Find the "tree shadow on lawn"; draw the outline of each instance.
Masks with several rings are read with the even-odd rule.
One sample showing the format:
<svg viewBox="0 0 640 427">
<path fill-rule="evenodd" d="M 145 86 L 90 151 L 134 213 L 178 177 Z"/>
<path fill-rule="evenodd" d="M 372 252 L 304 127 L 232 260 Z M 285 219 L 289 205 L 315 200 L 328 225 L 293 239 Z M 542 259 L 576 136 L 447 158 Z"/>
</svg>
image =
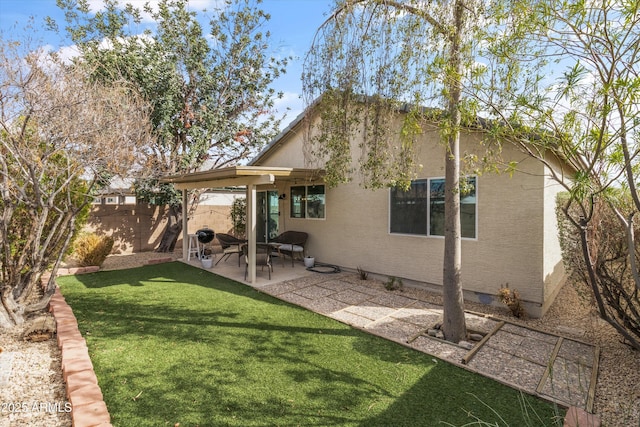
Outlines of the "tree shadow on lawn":
<svg viewBox="0 0 640 427">
<path fill-rule="evenodd" d="M 518 394 L 512 390 L 505 394 L 504 386 L 428 356 L 261 293 L 250 287 L 181 263 L 170 263 L 127 270 L 98 273 L 59 279 L 63 293 L 76 314 L 81 330 L 87 339 L 92 359 L 114 426 L 152 426 L 170 424 L 210 426 L 227 425 L 250 426 L 285 425 L 424 426 L 437 425 L 441 419 L 460 425 L 470 421 L 466 414 L 471 392 L 499 409 L 516 407 Z M 485 419 L 491 419 L 491 412 L 475 401 Z"/>
</svg>

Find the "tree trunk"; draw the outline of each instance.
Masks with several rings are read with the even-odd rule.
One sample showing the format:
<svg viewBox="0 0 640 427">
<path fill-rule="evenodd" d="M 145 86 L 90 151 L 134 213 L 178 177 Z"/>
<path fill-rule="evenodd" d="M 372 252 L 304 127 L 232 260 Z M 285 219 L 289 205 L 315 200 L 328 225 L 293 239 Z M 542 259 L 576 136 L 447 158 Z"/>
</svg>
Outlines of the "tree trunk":
<svg viewBox="0 0 640 427">
<path fill-rule="evenodd" d="M 26 288 L 29 292 L 24 291 L 19 294 L 15 294 L 15 287 L 13 291 L 9 285 L 0 290 L 0 329 L 7 328 L 11 328 L 18 325 L 22 325 L 29 318 L 35 314 L 45 311 L 55 290 L 55 274 L 57 267 L 50 277 L 47 286 L 42 295 L 36 299 L 35 293 L 40 291 L 33 288 L 41 286 L 40 277 L 35 284 Z M 29 301 L 28 305 L 26 301 Z"/>
<path fill-rule="evenodd" d="M 0 331 L 7 329 L 9 329 L 14 326 L 15 326 L 15 324 L 8 315 L 4 307 L 5 306 L 0 305 Z"/>
<path fill-rule="evenodd" d="M 460 172 L 459 159 L 459 134 L 457 131 L 455 136 L 450 137 L 449 144 L 450 153 L 447 153 L 445 172 L 445 214 L 443 280 L 443 324 L 442 328 L 446 341 L 457 342 L 466 338 L 466 322 L 465 318 L 461 276 L 461 236 L 460 213 L 460 195 L 459 176 Z"/>
<path fill-rule="evenodd" d="M 6 286 L 0 291 L 0 327 L 5 328 L 10 328 L 14 326 L 23 324 L 25 319 L 24 311 L 22 307 L 18 304 L 10 287 Z"/>
<path fill-rule="evenodd" d="M 461 277 L 461 234 L 460 211 L 460 155 L 459 151 L 460 135 L 461 113 L 459 109 L 461 96 L 461 71 L 460 48 L 464 9 L 461 1 L 457 1 L 455 11 L 456 31 L 452 38 L 451 57 L 450 61 L 453 75 L 449 77 L 450 85 L 449 111 L 450 121 L 447 131 L 447 149 L 445 163 L 445 214 L 443 280 L 443 319 L 442 330 L 446 340 L 456 343 L 466 338 L 466 324 Z"/>
<path fill-rule="evenodd" d="M 167 224 L 160 243 L 155 252 L 173 252 L 178 238 L 182 231 L 182 206 L 170 206 L 167 216 L 168 217 Z"/>
</svg>

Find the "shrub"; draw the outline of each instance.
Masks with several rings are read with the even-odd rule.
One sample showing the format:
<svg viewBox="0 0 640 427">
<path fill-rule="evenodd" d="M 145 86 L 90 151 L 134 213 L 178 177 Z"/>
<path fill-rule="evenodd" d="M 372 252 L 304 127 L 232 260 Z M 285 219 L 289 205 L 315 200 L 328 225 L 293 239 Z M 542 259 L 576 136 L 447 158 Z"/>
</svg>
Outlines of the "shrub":
<svg viewBox="0 0 640 427">
<path fill-rule="evenodd" d="M 360 280 L 368 280 L 368 272 L 367 272 L 360 267 L 357 267 L 357 269 L 358 275 Z"/>
<path fill-rule="evenodd" d="M 589 199 L 581 204 L 565 195 L 558 196 L 558 218 L 561 248 L 565 265 L 573 277 L 589 285 L 591 289 L 591 303 L 597 307 L 600 317 L 614 327 L 633 348 L 640 350 L 640 279 L 638 267 L 640 258 L 640 223 L 634 219 L 638 211 L 635 207 L 632 196 L 628 189 L 612 189 L 597 198 Z M 629 222 L 625 227 L 624 221 Z"/>
<path fill-rule="evenodd" d="M 234 199 L 231 209 L 231 213 L 230 213 L 233 226 L 233 234 L 237 237 L 241 238 L 245 236 L 246 230 L 246 197 L 239 197 Z"/>
<path fill-rule="evenodd" d="M 102 266 L 106 258 L 110 253 L 114 244 L 113 238 L 108 236 L 99 236 L 93 233 L 86 233 L 79 236 L 74 243 L 74 255 L 78 260 L 81 266 Z"/>
<path fill-rule="evenodd" d="M 388 280 L 384 285 L 386 289 L 391 291 L 396 290 L 401 290 L 403 287 L 403 283 L 401 279 L 391 276 Z"/>
<path fill-rule="evenodd" d="M 508 307 L 516 318 L 526 318 L 526 312 L 524 308 L 518 291 L 514 289 L 510 290 L 507 284 L 506 286 L 500 289 L 498 295 L 500 301 Z"/>
</svg>

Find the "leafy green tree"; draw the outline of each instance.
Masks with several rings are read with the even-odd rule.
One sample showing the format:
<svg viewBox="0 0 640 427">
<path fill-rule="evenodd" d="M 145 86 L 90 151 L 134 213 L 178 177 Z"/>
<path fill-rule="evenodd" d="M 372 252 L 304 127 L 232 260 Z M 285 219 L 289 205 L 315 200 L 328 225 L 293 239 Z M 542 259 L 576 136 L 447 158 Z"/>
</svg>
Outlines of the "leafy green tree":
<svg viewBox="0 0 640 427">
<path fill-rule="evenodd" d="M 151 203 L 170 206 L 167 227 L 157 251 L 172 251 L 182 228 L 181 197 L 172 185 L 158 183 L 159 177 L 233 165 L 253 155 L 277 133 L 279 122 L 273 114 L 274 100 L 282 96 L 269 86 L 283 72 L 288 60 L 268 56 L 269 34 L 260 32 L 260 28 L 270 17 L 249 0 L 223 1 L 220 9 L 208 12 L 211 16 L 206 33 L 196 12 L 189 9 L 188 0 L 161 0 L 154 9 L 148 3 L 142 11 L 130 5 L 122 7 L 115 0 L 104 0 L 104 9 L 93 14 L 87 1 L 58 0 L 58 4 L 66 13 L 67 31 L 81 53 L 77 60 L 89 67 L 94 78 L 106 82 L 128 81 L 154 106 L 150 121 L 158 139 L 144 165 L 145 177 L 137 182 L 136 189 L 139 197 Z M 154 27 L 141 32 L 143 13 L 153 19 Z M 197 204 L 199 193 L 191 194 L 192 210 Z"/>
<path fill-rule="evenodd" d="M 65 64 L 56 57 L 40 51 L 31 51 L 21 43 L 0 38 L 0 186 L 0 328 L 21 324 L 32 314 L 45 308 L 55 289 L 56 272 L 73 238 L 86 218 L 95 189 L 103 185 L 105 176 L 125 170 L 136 161 L 136 156 L 151 140 L 147 105 L 124 84 L 106 86 L 90 81 L 83 69 Z M 51 279 L 42 284 L 43 273 L 51 271 Z"/>
<path fill-rule="evenodd" d="M 566 188 L 568 196 L 561 201 L 561 210 L 564 214 L 563 242 L 567 266 L 589 285 L 600 316 L 609 323 L 635 348 L 640 350 L 640 276 L 636 233 L 640 199 L 637 186 L 640 178 L 640 1 L 624 1 L 579 2 L 562 0 L 545 0 L 531 3 L 529 17 L 532 30 L 528 42 L 544 50 L 545 56 L 556 71 L 554 79 L 541 79 L 525 91 L 514 91 L 507 108 L 502 108 L 504 120 L 495 126 L 496 132 L 510 138 L 529 154 L 548 165 L 554 179 Z M 552 149 L 569 167 L 556 172 L 544 154 Z M 520 55 L 522 61 L 536 60 L 532 56 Z"/>
<path fill-rule="evenodd" d="M 458 342 L 466 336 L 461 274 L 462 269 L 460 211 L 461 174 L 460 132 L 465 127 L 478 128 L 477 116 L 481 111 L 493 113 L 488 107 L 494 100 L 494 89 L 506 86 L 527 84 L 527 66 L 510 60 L 509 53 L 517 47 L 504 44 L 501 37 L 522 32 L 521 24 L 526 18 L 526 2 L 460 0 L 427 2 L 415 0 L 337 0 L 333 12 L 320 28 L 305 63 L 304 92 L 307 104 L 317 103 L 320 119 L 319 124 L 310 123 L 308 152 L 326 168 L 328 183 L 333 185 L 350 180 L 357 170 L 364 178 L 364 185 L 370 187 L 396 186 L 407 188 L 419 169 L 415 159 L 417 136 L 428 127 L 438 125 L 445 150 L 445 240 L 443 274 L 444 317 L 443 331 L 447 340 Z M 360 131 L 364 141 L 355 157 L 351 150 L 350 140 Z M 397 111 L 406 111 L 401 129 L 391 126 Z M 362 159 L 358 165 L 352 165 L 352 157 Z M 493 136 L 486 132 L 487 140 Z"/>
</svg>

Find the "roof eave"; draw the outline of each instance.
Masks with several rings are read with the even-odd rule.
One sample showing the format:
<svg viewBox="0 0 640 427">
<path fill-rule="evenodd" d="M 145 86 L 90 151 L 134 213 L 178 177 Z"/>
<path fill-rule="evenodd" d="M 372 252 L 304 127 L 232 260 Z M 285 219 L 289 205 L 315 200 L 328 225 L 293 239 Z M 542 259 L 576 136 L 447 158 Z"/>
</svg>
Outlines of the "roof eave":
<svg viewBox="0 0 640 427">
<path fill-rule="evenodd" d="M 174 184 L 177 189 L 214 188 L 233 186 L 237 186 L 258 185 L 272 183 L 278 180 L 306 180 L 310 181 L 318 178 L 324 175 L 324 171 L 319 169 L 272 167 L 250 166 L 232 166 L 228 167 L 186 174 L 173 175 L 162 178 L 160 182 Z"/>
</svg>

